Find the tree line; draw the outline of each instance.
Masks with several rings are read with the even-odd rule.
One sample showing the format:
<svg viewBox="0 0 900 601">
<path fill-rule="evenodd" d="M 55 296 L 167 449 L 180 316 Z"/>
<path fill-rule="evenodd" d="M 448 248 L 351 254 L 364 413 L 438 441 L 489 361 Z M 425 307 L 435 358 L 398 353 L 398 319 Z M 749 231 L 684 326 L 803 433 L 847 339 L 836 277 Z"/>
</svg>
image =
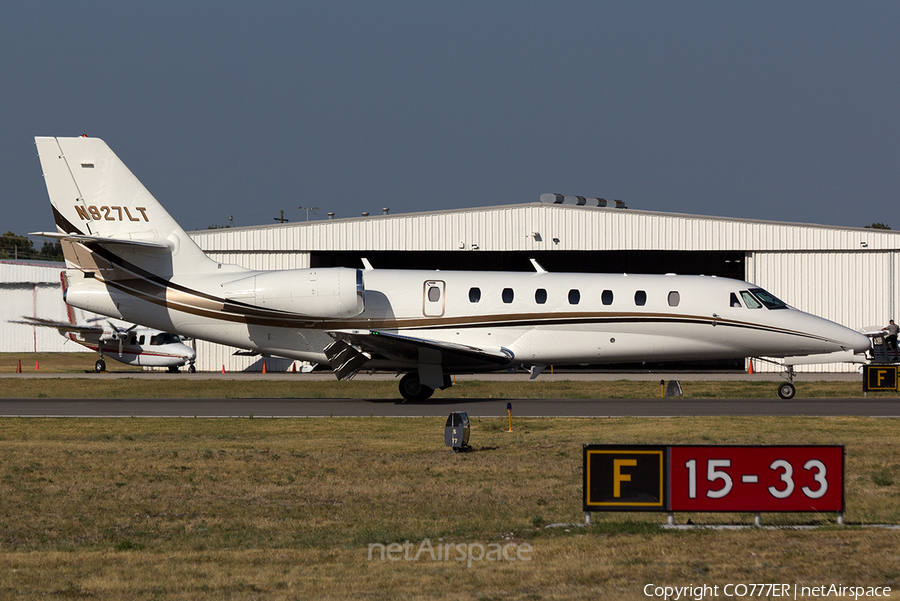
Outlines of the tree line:
<svg viewBox="0 0 900 601">
<path fill-rule="evenodd" d="M 0 235 L 0 259 L 38 260 L 45 261 L 63 261 L 64 259 L 60 242 L 45 241 L 39 251 L 35 249 L 32 241 L 28 237 L 17 235 L 10 231 L 4 234 Z"/>
</svg>

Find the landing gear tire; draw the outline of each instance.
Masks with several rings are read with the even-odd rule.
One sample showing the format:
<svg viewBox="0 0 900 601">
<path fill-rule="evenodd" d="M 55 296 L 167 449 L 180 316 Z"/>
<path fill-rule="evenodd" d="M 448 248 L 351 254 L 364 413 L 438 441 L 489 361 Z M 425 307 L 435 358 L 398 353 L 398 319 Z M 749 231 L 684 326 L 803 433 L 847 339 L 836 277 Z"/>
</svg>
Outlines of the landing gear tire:
<svg viewBox="0 0 900 601">
<path fill-rule="evenodd" d="M 189 365 L 188 370 L 189 373 L 195 373 L 196 371 L 195 365 L 193 363 Z"/>
<path fill-rule="evenodd" d="M 401 379 L 399 385 L 399 390 L 402 397 L 408 401 L 421 401 L 426 400 L 432 396 L 435 390 L 420 383 L 418 373 L 411 372 L 404 375 Z"/>
<path fill-rule="evenodd" d="M 95 364 L 95 372 L 99 373 L 107 371 L 106 370 L 106 365 L 104 360 L 102 359 L 98 359 Z"/>
<path fill-rule="evenodd" d="M 792 399 L 795 395 L 796 391 L 795 386 L 791 383 L 784 383 L 779 386 L 778 390 L 778 394 L 781 399 L 787 400 Z"/>
<path fill-rule="evenodd" d="M 166 370 L 170 373 L 176 373 L 179 371 L 178 366 L 169 366 Z"/>
</svg>

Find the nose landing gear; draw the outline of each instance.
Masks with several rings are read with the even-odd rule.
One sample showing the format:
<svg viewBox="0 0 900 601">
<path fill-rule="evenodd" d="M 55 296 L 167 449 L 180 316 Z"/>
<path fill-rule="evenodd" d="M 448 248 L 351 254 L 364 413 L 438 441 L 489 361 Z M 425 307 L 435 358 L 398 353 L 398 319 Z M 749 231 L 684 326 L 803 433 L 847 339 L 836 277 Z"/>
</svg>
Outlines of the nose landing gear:
<svg viewBox="0 0 900 601">
<path fill-rule="evenodd" d="M 781 399 L 788 400 L 794 398 L 796 391 L 795 386 L 793 383 L 793 379 L 796 373 L 792 365 L 785 366 L 785 376 L 787 377 L 788 381 L 779 385 L 778 390 L 778 395 Z"/>
<path fill-rule="evenodd" d="M 781 399 L 788 400 L 793 398 L 796 392 L 794 384 L 790 382 L 785 382 L 780 385 L 778 389 L 778 394 Z"/>
</svg>

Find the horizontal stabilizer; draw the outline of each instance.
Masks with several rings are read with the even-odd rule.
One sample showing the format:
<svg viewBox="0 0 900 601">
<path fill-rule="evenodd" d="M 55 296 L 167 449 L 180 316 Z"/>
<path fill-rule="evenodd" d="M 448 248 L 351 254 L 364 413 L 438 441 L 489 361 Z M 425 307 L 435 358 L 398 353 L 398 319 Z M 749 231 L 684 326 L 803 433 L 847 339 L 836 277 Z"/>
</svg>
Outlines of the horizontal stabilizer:
<svg viewBox="0 0 900 601">
<path fill-rule="evenodd" d="M 74 234 L 43 232 L 29 233 L 29 235 L 81 243 L 93 243 L 108 247 L 136 247 L 147 250 L 156 250 L 160 252 L 171 252 L 172 248 L 166 241 L 114 238 Z"/>
</svg>

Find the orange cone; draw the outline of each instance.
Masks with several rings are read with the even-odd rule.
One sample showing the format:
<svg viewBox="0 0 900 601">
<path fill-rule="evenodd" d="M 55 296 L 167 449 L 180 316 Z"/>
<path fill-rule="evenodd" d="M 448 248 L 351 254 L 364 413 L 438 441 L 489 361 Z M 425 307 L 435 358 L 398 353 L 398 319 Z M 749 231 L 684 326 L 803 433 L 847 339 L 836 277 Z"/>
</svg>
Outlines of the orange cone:
<svg viewBox="0 0 900 601">
<path fill-rule="evenodd" d="M 21 359 L 19 359 L 17 365 L 16 373 L 22 373 L 21 363 Z"/>
<path fill-rule="evenodd" d="M 296 373 L 296 363 L 295 361 L 292 365 L 292 372 L 295 373 Z"/>
<path fill-rule="evenodd" d="M 36 371 L 39 370 L 39 360 L 36 360 L 35 369 Z"/>
<path fill-rule="evenodd" d="M 748 374 L 752 375 L 754 374 L 754 370 L 752 360 L 752 358 L 749 362 Z"/>
<path fill-rule="evenodd" d="M 267 368 L 265 360 L 263 363 L 262 372 L 263 374 L 267 374 Z"/>
<path fill-rule="evenodd" d="M 223 363 L 221 373 L 226 373 L 225 371 L 225 367 Z"/>
</svg>

